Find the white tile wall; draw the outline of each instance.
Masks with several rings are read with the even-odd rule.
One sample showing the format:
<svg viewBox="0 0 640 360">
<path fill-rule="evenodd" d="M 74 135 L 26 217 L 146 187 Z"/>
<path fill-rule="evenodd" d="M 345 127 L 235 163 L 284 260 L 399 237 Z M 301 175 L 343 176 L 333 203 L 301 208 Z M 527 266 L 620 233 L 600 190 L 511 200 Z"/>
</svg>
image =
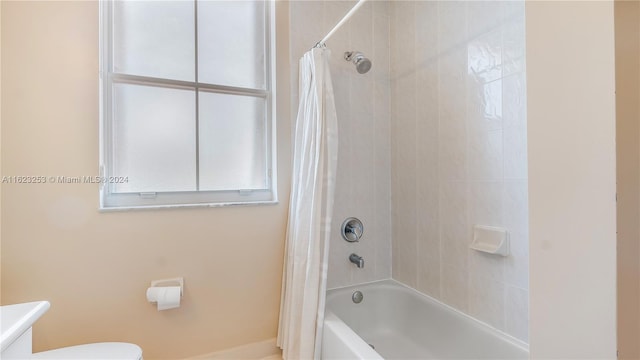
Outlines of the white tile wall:
<svg viewBox="0 0 640 360">
<path fill-rule="evenodd" d="M 391 1 L 391 73 L 392 201 L 393 277 L 524 341 L 528 341 L 528 261 L 526 117 L 524 46 L 524 2 L 472 1 L 451 1 L 429 2 Z M 511 254 L 504 258 L 478 253 L 468 248 L 474 224 L 507 227 L 511 236 Z"/>
<path fill-rule="evenodd" d="M 524 46 L 524 6 L 522 1 L 370 1 L 327 43 L 333 54 L 331 65 L 340 133 L 338 173 L 328 283 L 329 288 L 393 277 L 524 341 L 528 341 L 528 259 L 526 117 Z M 297 65 L 299 57 L 319 40 L 354 5 L 356 1 L 291 1 L 290 8 L 293 105 L 297 107 Z M 511 255 L 502 259 L 468 250 L 473 224 L 505 226 L 511 234 Z M 361 243 L 351 244 L 341 239 L 337 228 L 349 216 L 359 217 L 365 224 L 365 234 Z M 373 60 L 373 69 L 362 76 L 341 57 L 346 50 L 360 50 Z M 365 258 L 365 269 L 358 269 L 346 259 L 354 251 Z"/>
<path fill-rule="evenodd" d="M 332 288 L 391 277 L 391 192 L 390 85 L 389 4 L 385 2 L 368 2 L 326 43 L 333 55 L 330 62 L 339 126 L 339 156 L 331 243 L 328 287 Z M 291 59 L 293 106 L 297 106 L 298 59 L 321 39 L 354 5 L 356 1 L 290 1 Z M 364 224 L 364 235 L 359 243 L 348 243 L 341 238 L 339 228 L 344 219 L 351 216 L 358 217 Z M 360 51 L 373 60 L 372 70 L 362 75 L 357 73 L 354 66 L 343 59 L 343 53 L 352 50 Z M 348 261 L 348 257 L 353 251 L 365 258 L 365 269 L 358 269 Z M 297 114 L 297 107 L 292 113 Z"/>
</svg>

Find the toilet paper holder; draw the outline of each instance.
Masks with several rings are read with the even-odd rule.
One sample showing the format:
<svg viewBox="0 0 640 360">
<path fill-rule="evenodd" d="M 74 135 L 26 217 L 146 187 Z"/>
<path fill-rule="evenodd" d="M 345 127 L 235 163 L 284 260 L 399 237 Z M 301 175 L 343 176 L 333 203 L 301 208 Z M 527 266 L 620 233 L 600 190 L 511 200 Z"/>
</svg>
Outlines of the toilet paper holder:
<svg viewBox="0 0 640 360">
<path fill-rule="evenodd" d="M 182 297 L 183 295 L 184 281 L 183 277 L 179 277 L 175 278 L 171 278 L 167 279 L 155 280 L 151 281 L 151 283 L 150 287 L 174 286 L 180 286 L 180 296 Z"/>
</svg>

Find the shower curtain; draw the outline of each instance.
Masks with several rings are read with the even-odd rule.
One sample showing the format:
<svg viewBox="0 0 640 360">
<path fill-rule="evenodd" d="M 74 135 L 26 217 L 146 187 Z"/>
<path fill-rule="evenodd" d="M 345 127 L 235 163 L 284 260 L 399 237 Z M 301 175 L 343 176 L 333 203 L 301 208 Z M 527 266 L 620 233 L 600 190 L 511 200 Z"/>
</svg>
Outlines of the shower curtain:
<svg viewBox="0 0 640 360">
<path fill-rule="evenodd" d="M 304 54 L 299 63 L 299 105 L 295 128 L 292 184 L 286 242 L 280 317 L 277 344 L 283 351 L 284 360 L 319 359 L 324 313 L 329 242 L 336 175 L 338 142 L 337 133 L 337 121 L 332 84 L 328 65 L 329 49 L 315 48 Z"/>
</svg>

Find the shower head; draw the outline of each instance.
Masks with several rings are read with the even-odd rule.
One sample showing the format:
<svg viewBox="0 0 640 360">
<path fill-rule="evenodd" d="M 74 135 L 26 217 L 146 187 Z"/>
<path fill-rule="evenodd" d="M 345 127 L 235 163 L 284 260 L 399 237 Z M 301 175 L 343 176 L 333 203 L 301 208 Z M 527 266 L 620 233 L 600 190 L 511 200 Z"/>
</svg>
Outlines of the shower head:
<svg viewBox="0 0 640 360">
<path fill-rule="evenodd" d="M 345 52 L 344 57 L 346 61 L 350 61 L 354 63 L 358 72 L 358 73 L 362 74 L 366 73 L 371 69 L 372 65 L 371 61 L 367 58 L 360 52 L 354 51 L 349 52 Z"/>
</svg>

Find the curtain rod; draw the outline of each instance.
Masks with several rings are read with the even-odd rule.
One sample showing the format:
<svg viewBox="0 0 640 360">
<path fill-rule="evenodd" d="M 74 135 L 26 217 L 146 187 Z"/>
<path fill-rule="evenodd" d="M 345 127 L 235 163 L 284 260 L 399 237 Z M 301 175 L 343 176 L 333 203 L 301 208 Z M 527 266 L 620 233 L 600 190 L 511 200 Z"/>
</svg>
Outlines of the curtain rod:
<svg viewBox="0 0 640 360">
<path fill-rule="evenodd" d="M 356 4 L 333 28 L 324 38 L 317 43 L 314 47 L 321 47 L 325 46 L 325 42 L 355 13 L 358 9 L 360 7 L 364 4 L 366 0 L 359 0 Z"/>
</svg>

